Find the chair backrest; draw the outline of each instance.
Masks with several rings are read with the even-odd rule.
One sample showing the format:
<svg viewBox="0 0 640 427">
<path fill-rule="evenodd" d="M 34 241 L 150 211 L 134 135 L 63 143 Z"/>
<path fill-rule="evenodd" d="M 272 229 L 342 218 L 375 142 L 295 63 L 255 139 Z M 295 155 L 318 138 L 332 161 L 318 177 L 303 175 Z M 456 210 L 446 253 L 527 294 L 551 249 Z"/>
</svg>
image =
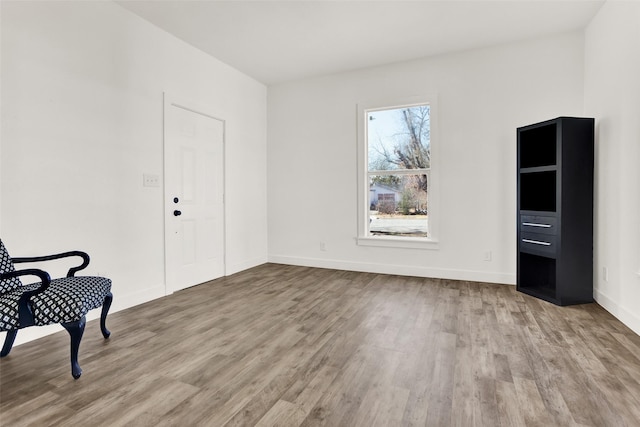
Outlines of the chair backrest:
<svg viewBox="0 0 640 427">
<path fill-rule="evenodd" d="M 14 265 L 1 239 L 0 242 L 0 273 L 4 273 L 11 272 L 15 271 Z M 0 280 L 0 294 L 3 294 L 12 291 L 17 288 L 23 286 L 19 278 L 15 277 L 16 278 L 4 279 Z"/>
</svg>

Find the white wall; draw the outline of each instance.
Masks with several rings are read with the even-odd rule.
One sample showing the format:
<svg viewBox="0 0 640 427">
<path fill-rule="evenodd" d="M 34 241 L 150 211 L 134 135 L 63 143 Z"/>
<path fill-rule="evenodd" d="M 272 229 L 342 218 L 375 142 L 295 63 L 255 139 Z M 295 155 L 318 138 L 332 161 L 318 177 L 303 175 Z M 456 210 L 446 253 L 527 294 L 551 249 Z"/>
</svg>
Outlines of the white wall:
<svg viewBox="0 0 640 427">
<path fill-rule="evenodd" d="M 640 333 L 640 206 L 640 146 L 640 86 L 639 5 L 608 1 L 586 30 L 586 41 L 577 33 L 282 84 L 269 88 L 267 149 L 266 87 L 178 40 L 110 2 L 0 2 L 1 25 L 0 235 L 14 255 L 31 255 L 80 248 L 92 253 L 91 273 L 101 273 L 114 279 L 114 311 L 164 295 L 162 188 L 142 188 L 142 173 L 162 174 L 162 91 L 167 92 L 209 107 L 227 120 L 227 274 L 267 261 L 267 248 L 270 261 L 360 270 L 515 283 L 515 127 L 561 115 L 596 116 L 596 300 L 636 331 Z M 437 92 L 439 99 L 440 193 L 439 251 L 356 246 L 356 103 L 392 96 L 410 96 Z M 30 328 L 19 333 L 20 343 L 58 328 Z M 493 252 L 492 262 L 481 261 L 486 250 Z M 609 269 L 609 281 L 601 279 L 604 266 Z M 319 241 L 326 242 L 326 251 L 320 251 Z"/>
<path fill-rule="evenodd" d="M 26 256 L 75 249 L 87 250 L 93 258 L 87 274 L 103 274 L 113 279 L 113 312 L 164 295 L 163 188 L 142 187 L 142 173 L 163 174 L 163 92 L 189 100 L 226 120 L 226 260 L 227 274 L 266 262 L 266 87 L 252 79 L 188 45 L 111 2 L 2 2 L 1 81 L 2 85 L 1 182 L 1 237 L 12 254 Z M 19 343 L 58 328 L 28 328 L 18 335 Z M 65 274 L 61 267 L 54 266 L 54 273 Z"/>
<path fill-rule="evenodd" d="M 564 115 L 583 115 L 583 36 L 577 32 L 530 41 L 287 83 L 269 87 L 268 113 L 268 204 L 269 260 L 275 262 L 380 272 L 515 284 L 516 222 L 516 127 Z M 408 97 L 437 92 L 439 111 L 439 157 L 437 161 L 440 168 L 439 250 L 404 249 L 357 246 L 354 240 L 357 232 L 356 105 L 360 102 L 389 97 Z M 492 251 L 492 262 L 483 261 L 484 251 Z M 326 241 L 326 251 L 320 251 L 319 241 Z"/>
<path fill-rule="evenodd" d="M 636 332 L 640 333 L 640 89 L 640 3 L 630 2 L 608 1 L 585 30 L 585 114 L 596 118 L 596 154 L 595 261 L 594 272 L 595 297 L 598 302 Z M 606 266 L 609 272 L 609 279 L 604 281 L 603 270 Z"/>
</svg>

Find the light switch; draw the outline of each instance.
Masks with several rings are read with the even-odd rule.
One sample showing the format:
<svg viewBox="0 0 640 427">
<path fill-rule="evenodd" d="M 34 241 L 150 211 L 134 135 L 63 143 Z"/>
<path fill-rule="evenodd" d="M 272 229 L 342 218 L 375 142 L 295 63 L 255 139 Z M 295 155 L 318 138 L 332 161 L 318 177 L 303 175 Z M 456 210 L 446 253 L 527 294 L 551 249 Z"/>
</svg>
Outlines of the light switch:
<svg viewBox="0 0 640 427">
<path fill-rule="evenodd" d="M 159 187 L 160 183 L 159 181 L 160 181 L 159 175 L 151 174 L 143 174 L 143 186 L 146 187 Z"/>
</svg>

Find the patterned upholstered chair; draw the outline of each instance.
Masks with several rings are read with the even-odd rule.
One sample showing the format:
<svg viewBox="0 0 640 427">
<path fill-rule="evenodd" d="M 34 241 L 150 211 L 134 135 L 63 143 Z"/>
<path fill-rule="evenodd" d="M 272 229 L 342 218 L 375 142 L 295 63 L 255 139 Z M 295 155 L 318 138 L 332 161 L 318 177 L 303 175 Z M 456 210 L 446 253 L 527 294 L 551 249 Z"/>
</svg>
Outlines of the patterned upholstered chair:
<svg viewBox="0 0 640 427">
<path fill-rule="evenodd" d="M 100 325 L 101 331 L 105 339 L 111 334 L 106 327 L 106 317 L 112 301 L 111 280 L 103 277 L 74 277 L 75 273 L 87 267 L 90 257 L 82 251 L 72 251 L 54 255 L 25 258 L 11 258 L 0 239 L 0 331 L 8 331 L 0 354 L 2 358 L 9 354 L 19 329 L 31 326 L 40 326 L 59 323 L 69 332 L 71 340 L 71 364 L 72 376 L 76 379 L 80 377 L 82 371 L 78 363 L 78 352 L 86 321 L 85 315 L 88 311 L 102 306 Z M 82 264 L 69 270 L 66 277 L 52 280 L 47 272 L 39 269 L 16 270 L 13 264 L 54 260 L 78 255 L 82 260 Z M 24 286 L 19 276 L 37 276 L 41 281 Z"/>
</svg>

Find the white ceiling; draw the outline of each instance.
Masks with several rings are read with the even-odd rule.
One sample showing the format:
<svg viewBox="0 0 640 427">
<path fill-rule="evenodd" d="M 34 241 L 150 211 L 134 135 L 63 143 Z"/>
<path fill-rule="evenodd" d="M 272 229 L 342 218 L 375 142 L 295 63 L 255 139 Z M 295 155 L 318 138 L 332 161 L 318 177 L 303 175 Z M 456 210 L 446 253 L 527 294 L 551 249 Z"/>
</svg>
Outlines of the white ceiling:
<svg viewBox="0 0 640 427">
<path fill-rule="evenodd" d="M 409 60 L 444 53 L 494 45 L 584 28 L 602 5 L 604 0 L 504 0 L 496 1 L 478 0 L 462 1 L 458 0 L 370 1 L 344 0 L 303 1 L 299 0 L 280 1 L 146 0 L 123 0 L 116 3 L 192 45 L 267 85 L 296 79 Z"/>
</svg>

